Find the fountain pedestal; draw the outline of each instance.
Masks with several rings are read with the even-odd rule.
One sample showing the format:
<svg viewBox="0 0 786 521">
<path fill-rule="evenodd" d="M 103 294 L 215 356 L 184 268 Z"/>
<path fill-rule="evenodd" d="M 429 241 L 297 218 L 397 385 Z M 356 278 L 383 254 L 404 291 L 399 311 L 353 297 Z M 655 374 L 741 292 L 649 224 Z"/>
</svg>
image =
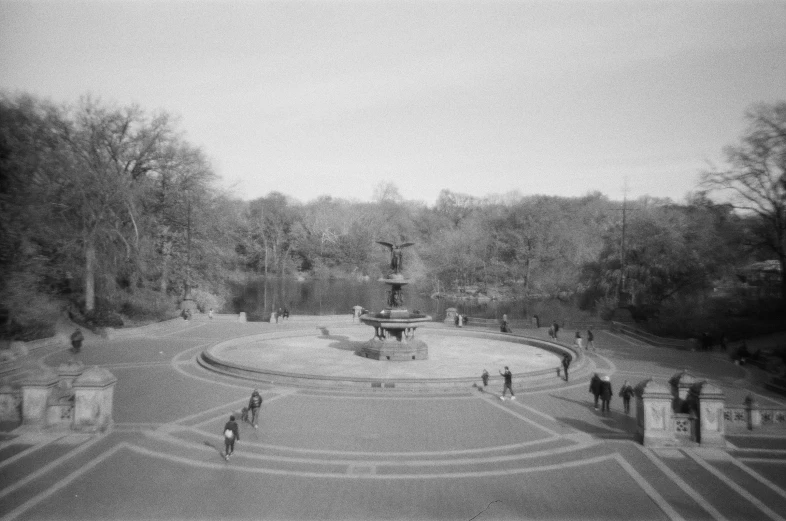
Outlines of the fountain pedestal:
<svg viewBox="0 0 786 521">
<path fill-rule="evenodd" d="M 375 336 L 360 349 L 359 355 L 368 358 L 386 361 L 400 361 L 423 360 L 428 359 L 428 347 L 426 343 L 415 338 L 415 331 L 420 323 L 430 321 L 431 317 L 423 314 L 410 312 L 403 307 L 403 300 L 402 287 L 408 283 L 399 272 L 382 281 L 391 286 L 388 299 L 389 307 L 378 313 L 373 314 L 368 313 L 361 316 L 360 321 L 364 324 L 375 327 Z"/>
</svg>

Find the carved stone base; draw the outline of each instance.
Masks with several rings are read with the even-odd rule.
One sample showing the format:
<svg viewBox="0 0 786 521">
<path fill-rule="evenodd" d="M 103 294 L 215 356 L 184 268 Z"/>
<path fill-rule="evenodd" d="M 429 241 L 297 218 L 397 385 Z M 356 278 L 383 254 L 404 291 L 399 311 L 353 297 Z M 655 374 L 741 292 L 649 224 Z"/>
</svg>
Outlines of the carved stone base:
<svg viewBox="0 0 786 521">
<path fill-rule="evenodd" d="M 381 340 L 375 337 L 362 347 L 358 353 L 361 356 L 377 360 L 390 361 L 401 361 L 424 360 L 428 360 L 428 347 L 426 343 L 417 339 L 408 340 L 404 339 L 400 341 L 394 337 Z"/>
</svg>

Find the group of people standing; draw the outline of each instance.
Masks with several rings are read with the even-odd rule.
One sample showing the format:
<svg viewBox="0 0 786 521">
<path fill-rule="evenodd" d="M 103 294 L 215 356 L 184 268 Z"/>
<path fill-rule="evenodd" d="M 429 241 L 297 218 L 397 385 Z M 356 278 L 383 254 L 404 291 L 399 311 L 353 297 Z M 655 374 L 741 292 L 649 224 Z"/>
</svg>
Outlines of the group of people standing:
<svg viewBox="0 0 786 521">
<path fill-rule="evenodd" d="M 610 413 L 610 402 L 613 396 L 613 391 L 611 381 L 608 375 L 599 376 L 596 372 L 591 379 L 589 387 L 589 391 L 594 397 L 594 408 L 598 411 L 598 402 L 601 401 L 601 414 Z M 619 395 L 623 400 L 623 407 L 626 415 L 630 413 L 630 405 L 631 399 L 634 394 L 634 390 L 627 380 L 625 380 L 620 390 Z"/>
</svg>

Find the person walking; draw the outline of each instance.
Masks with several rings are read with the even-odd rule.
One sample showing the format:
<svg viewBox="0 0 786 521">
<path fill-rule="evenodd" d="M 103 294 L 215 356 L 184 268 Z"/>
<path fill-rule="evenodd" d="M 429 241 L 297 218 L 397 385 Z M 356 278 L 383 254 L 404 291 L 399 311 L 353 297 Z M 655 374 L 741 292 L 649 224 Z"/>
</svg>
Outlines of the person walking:
<svg viewBox="0 0 786 521">
<path fill-rule="evenodd" d="M 619 396 L 623 398 L 624 411 L 627 416 L 630 411 L 630 404 L 631 398 L 634 394 L 634 390 L 632 386 L 625 380 L 620 390 Z"/>
<path fill-rule="evenodd" d="M 571 361 L 571 358 L 569 354 L 565 353 L 563 356 L 562 361 L 562 365 L 564 372 L 564 379 L 567 383 L 569 377 L 569 373 L 568 372 Z"/>
<path fill-rule="evenodd" d="M 600 388 L 601 380 L 598 374 L 596 372 L 591 379 L 589 387 L 589 392 L 593 394 L 594 398 L 594 409 L 598 411 L 598 403 L 600 395 Z"/>
<path fill-rule="evenodd" d="M 487 370 L 484 368 L 481 376 L 483 384 L 483 386 L 485 389 L 488 385 L 489 378 L 489 374 Z"/>
<path fill-rule="evenodd" d="M 501 322 L 501 332 L 506 333 L 510 332 L 509 326 L 508 323 L 508 318 L 506 314 L 503 314 Z"/>
<path fill-rule="evenodd" d="M 263 400 L 260 394 L 258 389 L 254 389 L 249 400 L 248 408 L 251 413 L 251 420 L 250 422 L 254 428 L 258 428 L 258 422 L 257 424 L 258 414 Z"/>
<path fill-rule="evenodd" d="M 600 388 L 601 410 L 602 413 L 610 412 L 610 401 L 613 395 L 613 392 L 609 376 L 605 375 L 601 379 Z"/>
<path fill-rule="evenodd" d="M 72 346 L 72 352 L 76 353 L 80 352 L 82 344 L 84 340 L 83 334 L 80 328 L 76 328 L 74 332 L 71 334 L 70 338 Z"/>
<path fill-rule="evenodd" d="M 236 441 L 239 441 L 239 428 L 234 415 L 230 415 L 229 420 L 225 425 L 223 430 L 225 446 L 225 450 L 224 457 L 226 461 L 229 457 L 234 451 L 234 445 Z"/>
<path fill-rule="evenodd" d="M 594 336 L 591 330 L 589 329 L 587 330 L 586 343 L 586 348 L 589 349 L 595 350 L 594 341 Z"/>
<path fill-rule="evenodd" d="M 577 348 L 577 349 L 581 350 L 582 348 L 582 339 L 581 335 L 579 331 L 576 331 L 574 341 Z"/>
<path fill-rule="evenodd" d="M 512 401 L 516 399 L 512 387 L 512 374 L 508 366 L 505 366 L 504 372 L 500 371 L 500 375 L 504 376 L 504 384 L 502 394 L 499 398 L 504 401 L 505 393 L 508 389 L 510 392 Z"/>
<path fill-rule="evenodd" d="M 209 319 L 212 320 L 213 318 L 213 308 L 210 308 L 208 314 Z"/>
<path fill-rule="evenodd" d="M 548 330 L 548 333 L 551 340 L 555 340 L 555 336 L 554 327 L 555 326 L 551 325 Z"/>
<path fill-rule="evenodd" d="M 558 338 L 559 325 L 558 324 L 555 320 L 552 325 L 554 332 L 554 339 L 557 340 Z"/>
</svg>

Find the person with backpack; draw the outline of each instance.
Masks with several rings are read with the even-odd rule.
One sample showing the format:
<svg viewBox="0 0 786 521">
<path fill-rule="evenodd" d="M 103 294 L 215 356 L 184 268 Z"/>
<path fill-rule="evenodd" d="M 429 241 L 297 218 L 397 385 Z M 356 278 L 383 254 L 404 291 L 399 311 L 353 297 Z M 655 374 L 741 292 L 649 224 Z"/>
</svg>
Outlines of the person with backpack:
<svg viewBox="0 0 786 521">
<path fill-rule="evenodd" d="M 254 389 L 249 400 L 248 408 L 251 413 L 251 419 L 250 423 L 252 424 L 254 428 L 258 428 L 258 424 L 257 421 L 259 410 L 263 401 L 258 389 Z"/>
<path fill-rule="evenodd" d="M 234 445 L 236 441 L 239 441 L 239 428 L 234 415 L 230 415 L 229 420 L 225 425 L 223 430 L 225 446 L 225 450 L 224 457 L 226 461 L 229 457 L 234 451 Z"/>
</svg>

